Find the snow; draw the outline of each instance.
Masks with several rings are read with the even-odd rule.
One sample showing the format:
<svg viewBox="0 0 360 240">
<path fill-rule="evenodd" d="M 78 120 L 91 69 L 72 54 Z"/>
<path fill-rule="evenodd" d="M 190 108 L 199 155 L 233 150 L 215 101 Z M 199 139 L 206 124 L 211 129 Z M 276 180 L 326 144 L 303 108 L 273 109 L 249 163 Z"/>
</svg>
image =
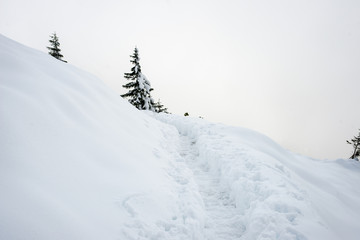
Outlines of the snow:
<svg viewBox="0 0 360 240">
<path fill-rule="evenodd" d="M 187 137 L 197 150 L 189 167 L 194 170 L 195 178 L 203 193 L 203 200 L 211 205 L 206 210 L 208 216 L 207 223 L 210 227 L 206 239 L 338 239 L 342 238 L 351 239 L 358 239 L 360 223 L 356 220 L 360 217 L 359 204 L 360 190 L 356 183 L 359 179 L 360 166 L 358 162 L 346 160 L 322 161 L 296 155 L 285 150 L 268 138 L 260 134 L 247 129 L 231 127 L 219 124 L 209 123 L 201 119 L 182 118 L 164 115 L 160 119 L 177 127 L 181 135 Z M 230 232 L 233 237 L 222 237 Z M 220 215 L 226 222 L 216 218 Z M 213 200 L 215 194 L 217 202 Z M 217 226 L 215 231 L 213 226 Z"/>
<path fill-rule="evenodd" d="M 194 228 L 192 222 L 183 222 L 179 210 L 190 211 L 196 206 L 182 206 L 178 204 L 180 197 L 174 189 L 176 182 L 164 169 L 173 169 L 170 164 L 176 166 L 176 162 L 170 151 L 175 148 L 168 145 L 164 132 L 168 134 L 176 130 L 145 115 L 133 107 L 93 76 L 48 55 L 23 46 L 1 36 L 0 43 L 1 119 L 0 158 L 0 239 L 119 239 L 133 239 L 143 232 L 145 237 L 163 235 L 166 240 L 167 233 L 163 228 L 171 223 L 172 228 L 185 233 L 179 234 L 179 238 Z M 187 200 L 197 202 L 191 198 L 195 193 L 189 192 Z"/>
<path fill-rule="evenodd" d="M 150 93 L 151 86 L 150 82 L 147 79 L 144 74 L 140 73 L 139 76 L 139 78 L 137 80 L 139 84 L 139 88 L 141 89 L 145 89 L 147 94 L 149 91 Z"/>
<path fill-rule="evenodd" d="M 149 81 L 147 79 L 144 74 L 140 73 L 139 72 L 139 76 L 137 80 L 139 87 L 142 91 L 142 95 L 144 96 L 137 95 L 139 99 L 143 99 L 144 103 L 144 109 L 147 110 L 153 110 L 152 102 L 154 102 L 152 98 L 150 97 L 151 85 Z"/>
<path fill-rule="evenodd" d="M 243 128 L 208 122 L 202 119 L 142 111 L 138 111 L 94 76 L 41 52 L 31 49 L 0 35 L 0 204 L 0 239 L 200 239 L 259 239 L 323 239 L 332 240 L 341 239 L 356 240 L 360 234 L 360 166 L 359 162 L 344 159 L 321 161 L 289 152 L 262 134 Z"/>
</svg>

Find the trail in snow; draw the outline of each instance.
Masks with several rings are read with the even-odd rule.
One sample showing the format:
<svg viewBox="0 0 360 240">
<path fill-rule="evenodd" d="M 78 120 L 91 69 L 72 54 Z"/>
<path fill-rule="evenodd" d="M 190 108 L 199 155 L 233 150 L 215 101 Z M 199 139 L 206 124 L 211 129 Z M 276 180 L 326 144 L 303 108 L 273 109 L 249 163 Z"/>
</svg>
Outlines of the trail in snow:
<svg viewBox="0 0 360 240">
<path fill-rule="evenodd" d="M 180 135 L 180 154 L 184 159 L 190 169 L 192 170 L 195 181 L 197 184 L 204 204 L 207 217 L 204 232 L 205 237 L 210 240 L 214 239 L 225 239 L 223 240 L 239 239 L 246 229 L 245 225 L 241 223 L 240 215 L 237 213 L 235 203 L 230 200 L 229 191 L 224 191 L 224 188 L 221 186 L 219 178 L 209 172 L 209 168 L 206 164 L 202 164 L 198 161 L 199 153 L 195 140 L 184 135 Z"/>
<path fill-rule="evenodd" d="M 174 126 L 178 131 L 176 158 L 176 170 L 175 179 L 188 179 L 189 183 L 181 186 L 198 196 L 201 202 L 196 208 L 192 208 L 193 203 L 188 201 L 179 208 L 186 218 L 199 223 L 196 229 L 200 231 L 199 238 L 188 238 L 213 240 L 218 239 L 230 240 L 237 239 L 248 239 L 267 240 L 271 239 L 286 240 L 329 239 L 334 240 L 345 235 L 347 239 L 355 239 L 352 235 L 345 232 L 334 233 L 333 228 L 339 229 L 340 220 L 330 228 L 326 220 L 328 215 L 322 218 L 318 213 L 329 214 L 334 207 L 328 208 L 326 212 L 319 208 L 314 208 L 314 200 L 324 206 L 322 199 L 330 200 L 332 206 L 340 206 L 338 200 L 329 198 L 327 194 L 322 194 L 324 183 L 318 185 L 315 192 L 310 188 L 312 184 L 308 182 L 309 176 L 298 171 L 302 169 L 311 169 L 317 162 L 307 158 L 298 159 L 292 154 L 286 151 L 266 137 L 250 130 L 209 123 L 200 119 L 182 118 L 160 115 L 156 117 L 164 122 Z M 188 208 L 195 209 L 197 214 L 195 218 L 189 213 Z M 321 164 L 316 169 L 327 168 L 326 164 Z M 349 232 L 353 232 L 355 228 L 348 224 Z M 293 166 L 297 163 L 305 166 Z M 188 198 L 181 197 L 183 201 Z M 183 196 L 182 192 L 179 196 Z"/>
</svg>

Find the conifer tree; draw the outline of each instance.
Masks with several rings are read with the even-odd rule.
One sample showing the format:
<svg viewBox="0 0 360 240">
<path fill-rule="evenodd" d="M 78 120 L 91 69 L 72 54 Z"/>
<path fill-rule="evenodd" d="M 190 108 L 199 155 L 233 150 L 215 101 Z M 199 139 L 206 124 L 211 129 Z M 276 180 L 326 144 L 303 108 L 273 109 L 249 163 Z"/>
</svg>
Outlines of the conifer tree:
<svg viewBox="0 0 360 240">
<path fill-rule="evenodd" d="M 347 139 L 347 143 L 353 145 L 354 150 L 352 156 L 349 158 L 354 159 L 358 159 L 356 158 L 360 156 L 360 129 L 359 131 L 359 135 L 354 137 L 354 138 L 349 141 Z"/>
<path fill-rule="evenodd" d="M 166 109 L 162 103 L 161 105 L 160 98 L 157 103 L 156 103 L 154 107 L 155 111 L 155 112 L 159 113 L 161 112 L 168 113 L 167 108 Z"/>
<path fill-rule="evenodd" d="M 49 49 L 49 54 L 59 60 L 60 60 L 64 62 L 68 62 L 64 60 L 62 60 L 63 56 L 60 52 L 60 45 L 59 40 L 56 34 L 57 33 L 53 33 L 53 35 L 50 35 L 50 41 L 49 39 L 50 45 L 50 47 L 46 47 Z"/>
<path fill-rule="evenodd" d="M 141 71 L 141 67 L 139 62 L 140 60 L 138 50 L 135 46 L 133 55 L 130 56 L 131 58 L 130 62 L 134 65 L 131 69 L 131 73 L 124 73 L 124 77 L 131 82 L 129 82 L 122 86 L 130 91 L 120 96 L 124 98 L 129 98 L 128 101 L 133 105 L 140 110 L 148 110 L 155 111 L 155 105 L 154 101 L 151 96 L 150 92 L 153 90 L 150 83 L 145 76 Z"/>
</svg>

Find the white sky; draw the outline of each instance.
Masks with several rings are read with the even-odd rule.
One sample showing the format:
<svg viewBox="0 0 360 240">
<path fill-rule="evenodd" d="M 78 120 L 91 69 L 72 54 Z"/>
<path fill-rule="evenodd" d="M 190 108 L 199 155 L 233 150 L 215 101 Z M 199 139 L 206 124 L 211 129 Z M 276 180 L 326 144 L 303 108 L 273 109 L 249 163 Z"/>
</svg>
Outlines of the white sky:
<svg viewBox="0 0 360 240">
<path fill-rule="evenodd" d="M 101 0 L 64 0 L 60 1 L 46 0 L 0 0 L 0 33 L 24 44 L 45 52 L 49 37 L 54 31 L 58 34 L 64 59 L 73 64 L 98 76 L 120 94 L 126 92 L 121 86 L 126 82 L 122 74 L 129 71 L 131 66 L 129 60 L 135 46 L 139 48 L 142 70 L 154 88 L 153 97 L 160 100 L 172 113 L 181 114 L 188 111 L 192 117 L 202 116 L 208 120 L 250 128 L 262 132 L 292 151 L 318 158 L 337 158 L 350 156 L 353 148 L 344 141 L 357 134 L 360 127 L 359 94 L 360 84 L 360 1 L 354 0 L 217 0 Z"/>
</svg>

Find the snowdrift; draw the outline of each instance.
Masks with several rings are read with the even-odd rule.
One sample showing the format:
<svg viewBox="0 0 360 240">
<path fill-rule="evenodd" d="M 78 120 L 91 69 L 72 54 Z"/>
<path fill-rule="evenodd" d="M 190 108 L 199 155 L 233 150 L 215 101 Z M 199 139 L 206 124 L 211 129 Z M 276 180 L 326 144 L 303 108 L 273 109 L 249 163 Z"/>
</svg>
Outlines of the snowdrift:
<svg viewBox="0 0 360 240">
<path fill-rule="evenodd" d="M 99 79 L 70 65 L 57 60 L 48 55 L 24 46 L 0 35 L 0 232 L 0 239 L 197 239 L 328 239 L 357 239 L 360 234 L 360 167 L 358 162 L 347 160 L 321 161 L 293 154 L 285 150 L 268 138 L 251 130 L 211 123 L 200 119 L 138 111 L 122 99 Z"/>
<path fill-rule="evenodd" d="M 167 238 L 166 231 L 162 231 L 168 220 L 174 226 L 180 225 L 181 229 L 179 236 L 194 234 L 192 223 L 176 217 L 179 213 L 196 206 L 196 194 L 189 193 L 188 199 L 195 198 L 193 206 L 183 206 L 174 188 L 174 180 L 164 169 L 168 169 L 176 157 L 176 151 L 167 138 L 175 138 L 178 132 L 172 127 L 162 124 L 134 108 L 106 86 L 99 79 L 68 64 L 63 63 L 48 55 L 24 46 L 0 35 L 0 108 L 1 112 L 0 163 L 0 239 L 135 239 L 139 235 L 144 234 L 144 239 L 148 239 L 147 234 Z M 133 220 L 141 212 L 142 221 Z"/>
</svg>

